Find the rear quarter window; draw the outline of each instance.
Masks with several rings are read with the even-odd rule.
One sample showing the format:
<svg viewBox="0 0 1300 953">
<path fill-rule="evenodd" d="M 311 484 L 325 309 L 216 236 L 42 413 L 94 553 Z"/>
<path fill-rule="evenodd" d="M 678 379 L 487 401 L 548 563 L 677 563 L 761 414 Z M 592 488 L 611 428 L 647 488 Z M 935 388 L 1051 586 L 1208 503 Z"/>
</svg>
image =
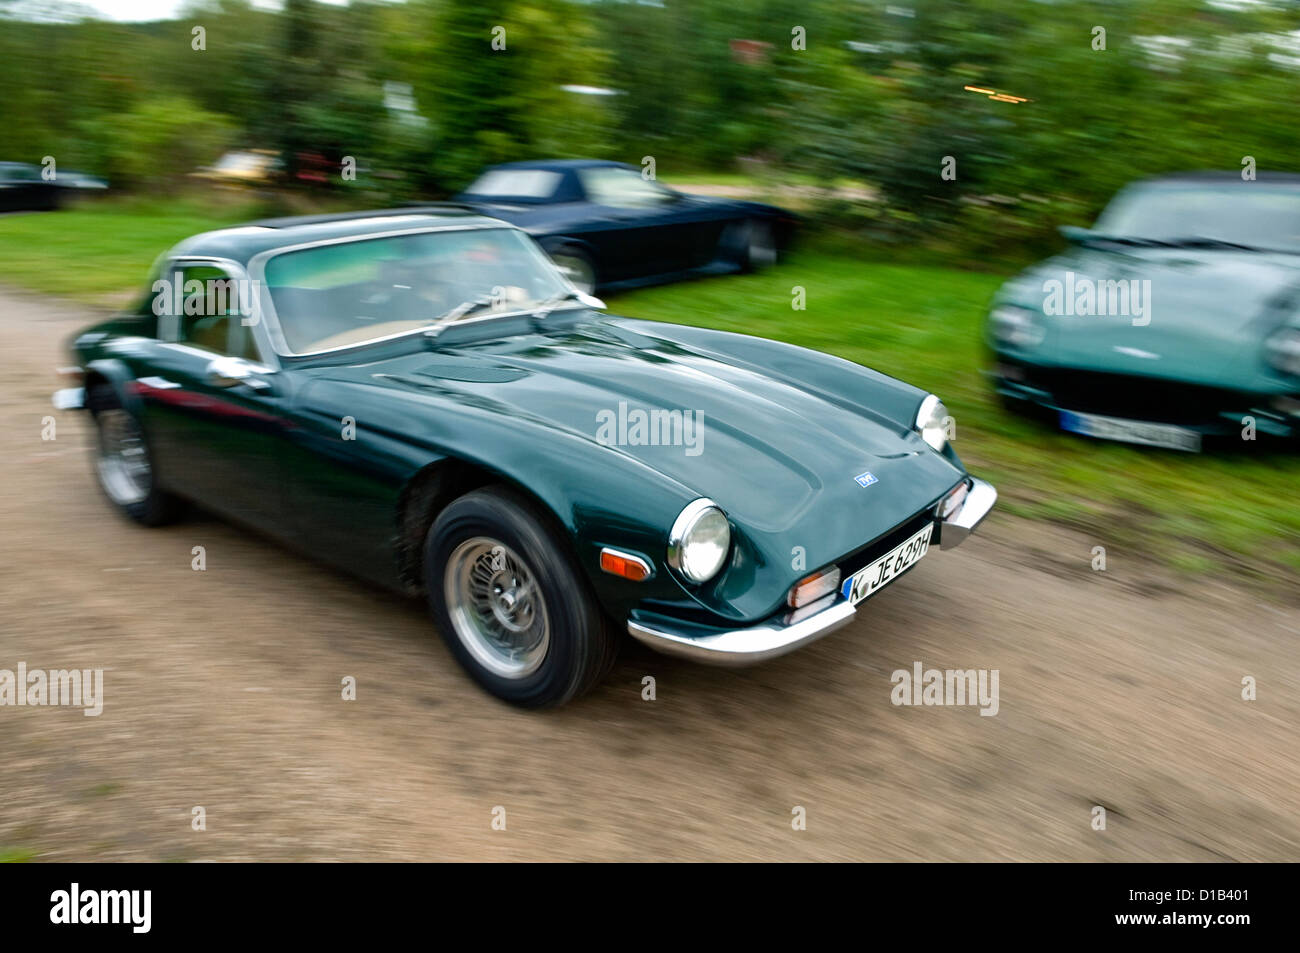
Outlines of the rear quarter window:
<svg viewBox="0 0 1300 953">
<path fill-rule="evenodd" d="M 470 194 L 488 196 L 541 198 L 549 198 L 554 195 L 562 177 L 561 173 L 549 170 L 493 170 L 483 174 L 465 191 Z"/>
</svg>

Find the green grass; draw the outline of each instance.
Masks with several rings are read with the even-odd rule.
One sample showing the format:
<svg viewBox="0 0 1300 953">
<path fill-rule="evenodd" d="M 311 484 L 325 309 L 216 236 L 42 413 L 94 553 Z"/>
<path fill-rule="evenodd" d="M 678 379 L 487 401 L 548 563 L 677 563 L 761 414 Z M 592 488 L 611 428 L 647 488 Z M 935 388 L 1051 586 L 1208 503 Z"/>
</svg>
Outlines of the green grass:
<svg viewBox="0 0 1300 953">
<path fill-rule="evenodd" d="M 27 288 L 95 304 L 119 305 L 131 296 L 142 293 L 153 259 L 182 239 L 203 230 L 246 220 L 256 215 L 250 204 L 234 203 L 214 208 L 191 199 L 168 202 L 153 200 L 88 204 L 54 213 L 22 213 L 0 217 L 0 279 Z"/>
<path fill-rule="evenodd" d="M 22 848 L 0 848 L 0 863 L 25 863 L 30 862 L 37 857 L 37 853 L 33 850 Z"/>
<path fill-rule="evenodd" d="M 781 266 L 761 274 L 694 281 L 624 294 L 609 303 L 617 313 L 757 334 L 822 350 L 871 366 L 941 395 L 957 422 L 957 450 L 973 470 L 997 483 L 1002 511 L 1080 528 L 1088 545 L 1106 546 L 1108 553 L 1137 551 L 1183 571 L 1210 574 L 1227 573 L 1261 582 L 1270 589 L 1291 586 L 1300 567 L 1300 508 L 1295 502 L 1300 456 L 1249 443 L 1233 454 L 1188 455 L 1084 440 L 1011 414 L 999 407 L 981 371 L 989 360 L 979 340 L 985 309 L 1003 276 L 900 261 L 838 240 L 808 243 Z M 142 290 L 147 269 L 157 255 L 188 234 L 255 216 L 247 205 L 216 209 L 190 201 L 169 206 L 156 201 L 106 204 L 53 214 L 0 216 L 0 281 L 94 303 L 119 302 Z M 791 288 L 806 288 L 806 311 L 791 310 Z"/>
</svg>

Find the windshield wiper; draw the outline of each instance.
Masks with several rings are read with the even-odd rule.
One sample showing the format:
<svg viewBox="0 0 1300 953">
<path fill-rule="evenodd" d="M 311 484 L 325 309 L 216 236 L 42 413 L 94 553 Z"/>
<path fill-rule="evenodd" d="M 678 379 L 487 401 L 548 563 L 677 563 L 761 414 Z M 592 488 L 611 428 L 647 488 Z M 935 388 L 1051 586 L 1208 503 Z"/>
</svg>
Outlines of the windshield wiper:
<svg viewBox="0 0 1300 953">
<path fill-rule="evenodd" d="M 495 301 L 490 295 L 484 294 L 463 302 L 439 317 L 423 332 L 429 340 L 436 339 L 447 326 L 469 315 L 493 306 Z M 570 289 L 558 293 L 542 302 L 532 309 L 535 321 L 541 322 L 558 306 L 569 300 L 580 300 L 584 297 L 580 292 Z"/>
<path fill-rule="evenodd" d="M 1112 243 L 1140 247 L 1163 248 L 1218 248 L 1257 251 L 1262 250 L 1255 247 L 1221 239 L 1205 236 L 1174 237 L 1161 239 L 1136 236 L 1110 235 L 1093 233 L 1079 239 L 1086 243 Z"/>
<path fill-rule="evenodd" d="M 1086 245 L 1103 244 L 1112 244 L 1146 248 L 1194 248 L 1239 250 L 1255 252 L 1278 253 L 1296 253 L 1283 249 L 1276 249 L 1240 243 L 1214 237 L 1197 235 L 1179 236 L 1161 239 L 1131 235 L 1110 234 L 1072 229 L 1067 234 L 1067 238 L 1077 243 Z"/>
<path fill-rule="evenodd" d="M 581 295 L 577 290 L 570 289 L 558 293 L 540 303 L 533 311 L 535 321 L 541 322 L 559 305 L 569 300 L 581 300 Z"/>
<path fill-rule="evenodd" d="M 1257 247 L 1212 237 L 1204 236 L 1189 236 L 1183 237 L 1170 238 L 1162 240 L 1161 244 L 1171 247 L 1204 248 L 1220 248 L 1253 251 L 1262 250 Z"/>
<path fill-rule="evenodd" d="M 1139 247 L 1166 247 L 1170 244 L 1163 240 L 1136 236 L 1114 235 L 1095 233 L 1090 233 L 1080 237 L 1078 241 L 1085 244 L 1102 243 L 1107 243 L 1127 245 Z"/>
<path fill-rule="evenodd" d="M 491 307 L 494 299 L 489 295 L 483 294 L 465 301 L 450 310 L 436 319 L 424 333 L 430 339 L 436 338 L 446 326 L 472 313 Z"/>
</svg>

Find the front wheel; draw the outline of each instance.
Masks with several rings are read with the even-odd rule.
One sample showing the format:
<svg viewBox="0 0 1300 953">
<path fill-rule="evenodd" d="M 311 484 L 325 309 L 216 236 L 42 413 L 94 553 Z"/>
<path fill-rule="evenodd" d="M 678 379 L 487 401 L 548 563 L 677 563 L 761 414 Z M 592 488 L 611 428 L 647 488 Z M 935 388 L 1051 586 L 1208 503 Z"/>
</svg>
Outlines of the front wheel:
<svg viewBox="0 0 1300 953">
<path fill-rule="evenodd" d="M 101 489 L 118 510 L 132 520 L 147 526 L 161 525 L 174 521 L 181 511 L 182 505 L 178 499 L 158 488 L 149 444 L 138 419 L 124 407 L 110 385 L 100 384 L 92 387 L 87 394 L 87 406 L 93 418 L 96 430 L 95 467 Z"/>
<path fill-rule="evenodd" d="M 501 486 L 472 492 L 451 503 L 432 525 L 425 543 L 425 581 L 431 612 L 446 643 L 459 662 L 482 687 L 503 700 L 524 707 L 558 706 L 590 689 L 613 665 L 618 643 L 563 539 L 525 498 Z"/>
</svg>

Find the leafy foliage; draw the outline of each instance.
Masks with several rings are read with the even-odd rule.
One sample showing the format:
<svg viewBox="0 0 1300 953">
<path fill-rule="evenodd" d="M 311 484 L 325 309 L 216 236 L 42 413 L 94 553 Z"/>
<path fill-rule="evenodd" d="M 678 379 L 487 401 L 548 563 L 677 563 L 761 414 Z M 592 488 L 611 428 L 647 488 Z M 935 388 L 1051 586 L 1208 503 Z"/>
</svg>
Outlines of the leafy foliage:
<svg viewBox="0 0 1300 953">
<path fill-rule="evenodd" d="M 587 155 L 635 162 L 652 155 L 664 179 L 695 171 L 761 167 L 779 180 L 820 185 L 814 220 L 838 223 L 878 241 L 925 244 L 967 260 L 1014 256 L 1051 239 L 1055 224 L 1087 221 L 1117 188 L 1134 177 L 1199 166 L 1234 169 L 1252 155 L 1261 170 L 1298 168 L 1291 123 L 1300 62 L 1278 44 L 1300 25 L 1294 4 L 1211 4 L 1198 0 L 1111 0 L 1094 3 L 1009 0 L 762 0 L 666 0 L 661 4 L 559 0 L 355 0 L 345 6 L 290 0 L 276 13 L 242 0 L 199 0 L 176 20 L 137 24 L 90 21 L 62 0 L 0 0 L 0 54 L 11 78 L 0 104 L 7 159 L 32 161 L 54 154 L 61 166 L 108 174 L 120 185 L 146 189 L 175 182 L 228 147 L 276 149 L 290 170 L 310 158 L 334 168 L 347 155 L 358 164 L 358 187 L 393 200 L 454 192 L 488 163 L 546 155 Z M 999 101 L 965 87 L 1009 92 L 1025 102 Z M 206 32 L 206 50 L 192 47 L 195 27 Z"/>
</svg>

